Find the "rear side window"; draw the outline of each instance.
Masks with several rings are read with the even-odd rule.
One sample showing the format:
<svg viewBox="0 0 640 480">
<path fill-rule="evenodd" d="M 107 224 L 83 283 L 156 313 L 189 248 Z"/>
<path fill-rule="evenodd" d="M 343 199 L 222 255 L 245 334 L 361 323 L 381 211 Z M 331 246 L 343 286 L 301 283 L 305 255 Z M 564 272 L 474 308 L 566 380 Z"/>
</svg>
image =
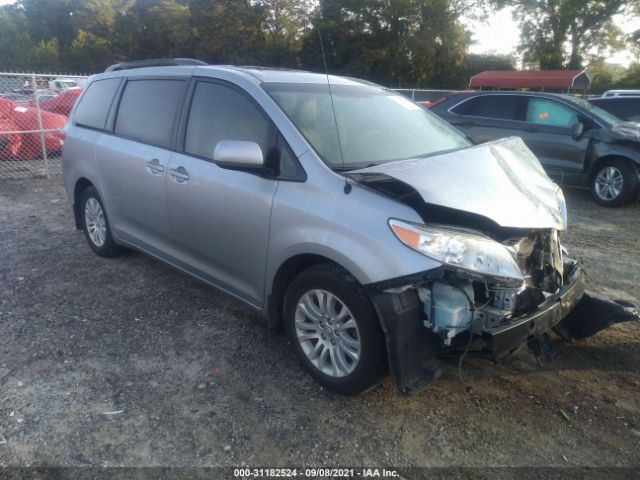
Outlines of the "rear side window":
<svg viewBox="0 0 640 480">
<path fill-rule="evenodd" d="M 486 96 L 481 96 L 473 98 L 455 107 L 452 111 L 458 115 L 483 117 L 504 120 L 514 120 L 518 119 L 518 109 L 521 102 L 521 97 L 514 95 L 490 95 Z"/>
<path fill-rule="evenodd" d="M 578 113 L 570 107 L 556 101 L 543 98 L 532 98 L 529 98 L 527 110 L 526 121 L 530 123 L 557 127 L 570 128 L 578 122 Z"/>
<path fill-rule="evenodd" d="M 129 80 L 126 85 L 123 92 L 118 111 L 115 128 L 115 133 L 120 136 L 163 147 L 170 147 L 172 143 L 172 136 L 177 113 L 186 87 L 186 81 L 180 80 Z"/>
<path fill-rule="evenodd" d="M 74 122 L 79 125 L 102 130 L 104 129 L 107 117 L 116 91 L 120 82 L 119 78 L 100 80 L 91 83 L 82 97 L 78 106 L 74 114 Z"/>
<path fill-rule="evenodd" d="M 203 82 L 199 82 L 196 86 L 191 105 L 187 123 L 185 143 L 185 152 L 203 157 L 212 158 L 214 148 L 220 140 L 235 140 L 254 141 L 260 146 L 265 157 L 269 154 L 272 146 L 270 123 L 252 102 L 239 92 L 229 87 L 218 84 Z"/>
</svg>

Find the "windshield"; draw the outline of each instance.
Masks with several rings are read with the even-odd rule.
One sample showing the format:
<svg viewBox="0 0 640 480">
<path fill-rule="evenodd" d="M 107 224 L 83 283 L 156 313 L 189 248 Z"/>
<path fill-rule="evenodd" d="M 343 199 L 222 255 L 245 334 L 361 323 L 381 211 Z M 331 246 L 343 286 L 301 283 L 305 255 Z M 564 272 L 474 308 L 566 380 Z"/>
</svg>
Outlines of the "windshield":
<svg viewBox="0 0 640 480">
<path fill-rule="evenodd" d="M 583 99 L 571 96 L 565 96 L 566 99 L 577 105 L 581 108 L 589 112 L 589 113 L 608 125 L 613 126 L 624 122 L 625 121 Z"/>
<path fill-rule="evenodd" d="M 472 144 L 459 132 L 431 113 L 398 94 L 374 86 L 331 85 L 332 101 L 327 84 L 302 84 L 264 83 L 263 87 L 292 121 L 326 163 L 332 168 L 351 169 L 398 160 L 430 155 L 445 151 L 467 147 Z"/>
</svg>

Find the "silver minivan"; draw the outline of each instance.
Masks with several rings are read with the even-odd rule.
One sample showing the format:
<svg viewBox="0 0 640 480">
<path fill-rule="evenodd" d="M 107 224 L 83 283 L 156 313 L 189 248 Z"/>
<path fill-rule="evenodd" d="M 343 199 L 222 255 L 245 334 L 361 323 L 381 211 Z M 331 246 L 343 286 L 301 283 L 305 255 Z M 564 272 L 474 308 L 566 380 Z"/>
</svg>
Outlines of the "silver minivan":
<svg viewBox="0 0 640 480">
<path fill-rule="evenodd" d="M 207 65 L 192 59 L 120 63 L 91 78 L 76 104 L 64 131 L 64 180 L 78 229 L 83 229 L 90 247 L 101 257 L 114 257 L 128 247 L 144 252 L 234 296 L 263 315 L 270 327 L 284 326 L 301 365 L 325 388 L 353 395 L 375 386 L 389 371 L 401 392 L 414 392 L 438 376 L 444 356 L 471 350 L 501 361 L 526 344 L 540 355 L 551 356 L 552 346 L 546 334 L 551 328 L 564 338 L 584 338 L 615 322 L 637 318 L 631 307 L 585 294 L 584 273 L 578 262 L 569 258 L 560 241 L 567 220 L 563 192 L 546 176 L 537 159 L 517 137 L 476 146 L 447 123 L 397 93 L 365 81 L 298 71 Z"/>
</svg>

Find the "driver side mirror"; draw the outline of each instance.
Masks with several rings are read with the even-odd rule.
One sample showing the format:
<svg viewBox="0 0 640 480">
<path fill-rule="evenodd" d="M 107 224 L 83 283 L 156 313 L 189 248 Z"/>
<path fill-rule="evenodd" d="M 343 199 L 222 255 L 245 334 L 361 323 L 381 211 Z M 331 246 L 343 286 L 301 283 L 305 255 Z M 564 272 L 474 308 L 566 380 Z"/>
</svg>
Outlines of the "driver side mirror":
<svg viewBox="0 0 640 480">
<path fill-rule="evenodd" d="M 250 141 L 228 140 L 222 140 L 215 146 L 213 154 L 213 160 L 222 166 L 246 168 L 260 168 L 264 167 L 264 156 L 260 146 L 256 142 Z"/>
<path fill-rule="evenodd" d="M 572 138 L 576 140 L 580 138 L 583 134 L 584 130 L 584 125 L 582 122 L 578 122 L 572 127 L 571 134 Z"/>
</svg>

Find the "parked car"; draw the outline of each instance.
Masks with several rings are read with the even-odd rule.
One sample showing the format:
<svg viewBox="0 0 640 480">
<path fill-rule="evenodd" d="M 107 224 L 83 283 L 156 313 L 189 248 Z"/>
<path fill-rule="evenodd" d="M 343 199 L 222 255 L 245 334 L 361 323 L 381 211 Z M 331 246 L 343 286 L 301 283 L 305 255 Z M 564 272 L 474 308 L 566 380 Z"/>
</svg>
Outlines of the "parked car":
<svg viewBox="0 0 640 480">
<path fill-rule="evenodd" d="M 35 100 L 34 96 L 38 96 L 38 100 L 49 99 L 54 97 L 59 94 L 54 90 L 43 88 L 41 89 L 39 88 L 35 90 L 29 87 L 14 89 L 12 93 L 24 96 L 29 97 L 30 100 Z"/>
<path fill-rule="evenodd" d="M 640 96 L 613 96 L 611 97 L 604 97 L 592 98 L 587 100 L 593 105 L 625 121 L 636 122 L 640 122 Z"/>
<path fill-rule="evenodd" d="M 640 165 L 640 128 L 632 123 L 627 123 L 584 100 L 566 95 L 526 92 L 477 92 L 453 95 L 430 109 L 467 135 L 477 144 L 515 135 L 520 137 L 536 156 L 549 175 L 565 185 L 589 186 L 596 202 L 606 206 L 618 206 L 638 198 L 639 188 L 638 170 Z"/>
<path fill-rule="evenodd" d="M 30 96 L 12 92 L 10 93 L 4 93 L 0 94 L 0 98 L 7 100 L 8 100 L 19 103 L 26 103 L 31 101 L 31 100 Z"/>
<path fill-rule="evenodd" d="M 36 108 L 28 104 L 16 103 L 9 100 L 0 98 L 0 159 L 4 160 L 11 159 L 27 160 L 42 156 L 43 144 L 47 154 L 54 154 L 61 150 L 61 141 L 63 140 L 62 129 L 67 120 L 66 116 L 55 114 L 44 110 L 40 111 L 40 121 Z M 40 130 L 41 124 L 44 131 L 41 139 Z"/>
<path fill-rule="evenodd" d="M 77 88 L 71 88 L 66 90 L 52 98 L 40 100 L 40 107 L 44 110 L 63 115 L 68 116 L 77 98 L 81 94 L 81 89 L 76 87 Z"/>
<path fill-rule="evenodd" d="M 623 89 L 621 90 L 610 90 L 605 92 L 602 96 L 604 98 L 612 97 L 631 96 L 640 96 L 640 90 Z"/>
<path fill-rule="evenodd" d="M 17 130 L 25 132 L 20 134 L 20 147 L 15 157 L 26 161 L 42 156 L 43 152 L 42 150 L 43 144 L 47 154 L 53 154 L 61 151 L 63 138 L 62 129 L 68 117 L 42 110 L 39 113 L 35 107 L 18 104 L 13 110 L 12 122 L 16 125 Z M 41 127 L 43 131 L 42 140 L 39 131 Z"/>
<path fill-rule="evenodd" d="M 69 89 L 78 88 L 79 86 L 75 79 L 67 78 L 55 78 L 54 80 L 50 80 L 48 83 L 50 89 L 59 92 L 63 92 Z"/>
<path fill-rule="evenodd" d="M 469 346 L 500 361 L 526 344 L 535 348 L 548 345 L 546 332 L 553 328 L 566 338 L 583 338 L 617 321 L 637 318 L 623 306 L 585 294 L 584 270 L 561 247 L 560 232 L 566 229 L 566 209 L 561 189 L 546 176 L 536 158 L 517 137 L 476 146 L 451 126 L 401 95 L 364 81 L 297 71 L 217 66 L 182 59 L 155 67 L 151 61 L 116 65 L 93 77 L 79 99 L 64 130 L 64 182 L 78 228 L 83 230 L 90 247 L 98 256 L 115 257 L 127 247 L 143 251 L 233 296 L 263 315 L 271 327 L 284 325 L 299 362 L 321 384 L 340 393 L 357 394 L 377 385 L 388 367 L 400 391 L 414 392 L 438 376 L 440 357 Z"/>
<path fill-rule="evenodd" d="M 10 100 L 4 98 L 0 98 L 0 160 L 6 160 L 14 158 L 18 155 L 22 141 L 21 135 L 13 133 L 18 130 L 18 128 L 13 121 L 13 116 L 15 105 L 15 103 Z"/>
</svg>

